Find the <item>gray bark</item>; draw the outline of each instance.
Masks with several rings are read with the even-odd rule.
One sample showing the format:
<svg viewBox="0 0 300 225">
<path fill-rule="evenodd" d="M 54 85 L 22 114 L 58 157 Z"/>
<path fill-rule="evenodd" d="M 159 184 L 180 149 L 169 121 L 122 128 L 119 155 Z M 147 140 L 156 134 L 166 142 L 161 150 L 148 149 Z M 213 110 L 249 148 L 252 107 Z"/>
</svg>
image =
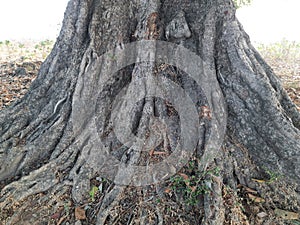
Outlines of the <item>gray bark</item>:
<svg viewBox="0 0 300 225">
<path fill-rule="evenodd" d="M 0 222 L 7 224 L 21 224 L 48 221 L 51 215 L 45 206 L 55 212 L 71 201 L 71 208 L 88 206 L 86 224 L 174 224 L 259 224 L 255 219 L 228 203 L 228 199 L 238 202 L 237 191 L 240 186 L 251 187 L 270 199 L 266 207 L 288 207 L 292 211 L 299 210 L 299 194 L 296 186 L 300 184 L 300 114 L 287 95 L 278 78 L 251 44 L 249 38 L 236 18 L 233 3 L 228 0 L 200 1 L 170 0 L 143 1 L 71 0 L 68 5 L 61 32 L 51 53 L 42 65 L 38 76 L 26 96 L 0 113 L 0 205 L 1 211 Z M 202 114 L 212 100 L 203 89 L 183 71 L 171 65 L 158 66 L 152 62 L 143 62 L 127 66 L 114 73 L 114 62 L 101 62 L 101 56 L 113 49 L 122 49 L 127 43 L 143 40 L 162 40 L 184 47 L 198 56 L 207 64 L 203 72 L 211 76 L 211 86 L 218 98 L 222 98 L 218 88 L 222 89 L 228 113 L 226 135 L 222 148 L 204 152 L 209 135 L 213 133 L 212 121 L 209 114 L 201 115 L 201 125 L 193 155 L 199 162 L 199 172 L 205 173 L 204 184 L 210 188 L 210 194 L 204 194 L 194 209 L 181 207 L 179 199 L 158 204 L 155 200 L 166 197 L 164 181 L 143 187 L 132 187 L 118 184 L 118 177 L 128 176 L 113 165 L 114 161 L 102 157 L 105 151 L 127 165 L 143 165 L 147 163 L 142 152 L 135 152 L 132 146 L 121 147 L 109 119 L 112 115 L 112 107 L 121 107 L 125 100 L 113 102 L 117 95 L 126 96 L 129 83 L 145 74 L 154 74 L 172 80 L 185 90 Z M 136 114 L 132 119 L 132 130 L 139 136 L 149 136 L 147 152 L 161 143 L 164 150 L 175 146 L 180 128 L 178 124 L 181 117 L 159 98 L 145 98 L 133 106 Z M 263 177 L 263 171 L 271 171 L 284 175 L 279 182 L 260 185 L 251 179 Z M 97 203 L 89 203 L 89 194 L 94 181 L 103 188 Z M 133 87 L 141 91 L 137 94 L 151 92 L 151 87 L 146 80 L 140 79 Z M 277 201 L 267 194 L 273 188 L 274 195 L 280 193 L 285 184 L 290 197 L 281 195 Z M 209 174 L 204 172 L 214 167 L 220 168 L 220 174 Z M 48 217 L 36 219 L 30 209 Z M 169 90 L 162 79 L 161 92 Z M 263 222 L 267 223 L 276 219 L 271 216 Z M 147 133 L 149 126 L 157 128 Z M 104 177 L 116 182 L 104 182 Z M 141 50 L 136 57 L 143 57 Z M 157 129 L 165 132 L 155 133 Z"/>
</svg>

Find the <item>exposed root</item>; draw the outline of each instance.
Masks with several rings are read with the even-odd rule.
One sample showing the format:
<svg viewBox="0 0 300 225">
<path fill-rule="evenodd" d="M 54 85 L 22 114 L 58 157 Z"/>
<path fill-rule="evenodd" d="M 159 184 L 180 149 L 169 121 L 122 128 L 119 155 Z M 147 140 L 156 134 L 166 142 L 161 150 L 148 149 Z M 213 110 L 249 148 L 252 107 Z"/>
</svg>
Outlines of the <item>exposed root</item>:
<svg viewBox="0 0 300 225">
<path fill-rule="evenodd" d="M 223 224 L 225 219 L 225 210 L 223 204 L 222 189 L 223 181 L 222 183 L 222 178 L 214 175 L 209 175 L 211 176 L 210 178 L 206 180 L 206 185 L 211 189 L 210 193 L 205 195 L 204 198 L 204 206 L 205 216 L 203 222 L 205 224 Z"/>
<path fill-rule="evenodd" d="M 104 225 L 106 222 L 108 215 L 110 215 L 112 209 L 118 205 L 121 198 L 121 196 L 124 190 L 124 187 L 120 186 L 114 186 L 112 190 L 107 193 L 102 201 L 102 203 L 99 212 L 97 216 L 97 224 L 102 225 L 102 224 Z"/>
<path fill-rule="evenodd" d="M 56 178 L 55 173 L 55 169 L 49 164 L 44 166 L 39 169 L 34 171 L 27 176 L 22 177 L 19 181 L 12 182 L 3 188 L 1 192 L 0 206 L 1 208 L 10 207 L 12 203 L 20 201 L 27 197 L 31 195 L 37 194 L 48 190 L 58 184 L 58 180 Z"/>
</svg>

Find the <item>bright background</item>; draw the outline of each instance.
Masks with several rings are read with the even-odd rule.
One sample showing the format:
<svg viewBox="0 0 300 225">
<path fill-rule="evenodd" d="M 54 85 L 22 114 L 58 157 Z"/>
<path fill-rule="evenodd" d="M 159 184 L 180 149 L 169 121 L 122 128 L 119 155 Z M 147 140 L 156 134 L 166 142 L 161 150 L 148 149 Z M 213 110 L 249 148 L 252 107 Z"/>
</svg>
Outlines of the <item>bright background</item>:
<svg viewBox="0 0 300 225">
<path fill-rule="evenodd" d="M 59 31 L 67 4 L 69 0 L 0 0 L 0 41 L 7 40 L 20 40 L 29 39 L 36 40 L 55 39 L 59 32 Z"/>
<path fill-rule="evenodd" d="M 290 41 L 295 41 L 300 42 L 300 0 L 253 0 L 250 6 L 245 6 L 241 8 L 237 11 L 237 16 L 243 25 L 243 26 L 246 31 L 250 36 L 251 40 L 255 42 L 266 43 L 281 41 L 282 39 L 286 39 Z"/>
<path fill-rule="evenodd" d="M 17 40 L 19 41 L 27 39 L 38 40 L 55 39 L 58 34 L 68 0 L 0 0 L 0 41 L 7 40 Z M 238 10 L 237 15 L 253 42 L 268 43 L 282 40 L 283 39 L 300 42 L 300 0 L 254 0 L 250 6 L 245 6 Z"/>
</svg>

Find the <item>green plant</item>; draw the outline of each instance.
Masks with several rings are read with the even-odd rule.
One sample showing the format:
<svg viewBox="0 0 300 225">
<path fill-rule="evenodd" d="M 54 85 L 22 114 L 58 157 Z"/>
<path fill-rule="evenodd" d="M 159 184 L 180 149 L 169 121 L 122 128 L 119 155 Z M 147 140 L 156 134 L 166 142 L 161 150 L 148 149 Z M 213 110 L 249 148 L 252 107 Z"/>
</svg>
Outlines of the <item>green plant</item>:
<svg viewBox="0 0 300 225">
<path fill-rule="evenodd" d="M 256 43 L 255 46 L 260 53 L 264 59 L 281 79 L 285 88 L 290 89 L 288 88 L 293 88 L 297 90 L 299 89 L 299 80 L 300 82 L 299 73 L 300 49 L 300 42 L 286 40 L 284 39 L 279 42 L 272 43 L 266 44 Z M 291 97 L 297 101 L 296 97 L 292 92 L 288 92 L 293 95 Z"/>
<path fill-rule="evenodd" d="M 117 57 L 113 54 L 108 54 L 109 58 L 113 61 L 116 61 L 117 59 Z"/>
<path fill-rule="evenodd" d="M 159 198 L 158 198 L 155 200 L 157 204 L 161 203 L 163 201 Z"/>
<path fill-rule="evenodd" d="M 25 47 L 25 44 L 21 43 L 19 43 L 19 48 L 21 48 L 21 49 Z"/>
<path fill-rule="evenodd" d="M 92 186 L 92 187 L 89 193 L 91 200 L 93 203 L 95 201 L 95 197 L 97 193 L 99 190 L 99 188 L 95 186 Z"/>
<path fill-rule="evenodd" d="M 296 225 L 300 225 L 300 221 L 299 220 L 295 220 L 291 222 Z"/>
<path fill-rule="evenodd" d="M 70 202 L 65 202 L 64 205 L 64 210 L 67 217 L 70 213 Z"/>
<path fill-rule="evenodd" d="M 267 181 L 267 183 L 271 183 L 277 181 L 282 175 L 276 172 L 270 170 L 266 168 L 264 168 L 265 172 L 268 174 L 269 178 Z"/>
<path fill-rule="evenodd" d="M 284 39 L 279 42 L 272 43 L 268 44 L 257 44 L 257 48 L 262 54 L 263 55 L 267 56 L 271 55 L 277 59 L 290 59 L 299 58 L 300 56 L 300 43 L 293 41 L 289 41 L 285 39 Z"/>
<path fill-rule="evenodd" d="M 249 5 L 251 4 L 252 0 L 233 0 L 234 4 L 235 4 L 236 8 L 241 8 L 242 6 Z"/>
<path fill-rule="evenodd" d="M 185 204 L 193 206 L 197 204 L 199 200 L 199 195 L 210 193 L 210 189 L 207 184 L 211 182 L 211 176 L 215 176 L 219 175 L 220 169 L 217 167 L 200 172 L 198 169 L 197 161 L 193 160 L 188 163 L 185 169 L 187 173 L 179 173 L 175 175 L 170 178 L 170 187 L 175 195 L 179 195 L 184 199 Z"/>
</svg>

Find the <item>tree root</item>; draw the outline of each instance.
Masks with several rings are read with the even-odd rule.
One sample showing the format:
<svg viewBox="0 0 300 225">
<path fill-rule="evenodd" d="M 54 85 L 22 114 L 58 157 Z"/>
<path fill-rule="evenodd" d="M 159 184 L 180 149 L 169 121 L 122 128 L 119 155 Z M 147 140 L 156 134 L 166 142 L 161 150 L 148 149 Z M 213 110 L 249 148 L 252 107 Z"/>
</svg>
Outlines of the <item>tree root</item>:
<svg viewBox="0 0 300 225">
<path fill-rule="evenodd" d="M 119 204 L 119 201 L 124 190 L 124 187 L 120 186 L 114 186 L 113 189 L 106 194 L 102 201 L 101 208 L 100 206 L 99 212 L 97 216 L 97 224 L 102 225 L 104 225 L 107 219 L 108 215 L 110 215 L 111 210 L 118 204 Z"/>
</svg>

